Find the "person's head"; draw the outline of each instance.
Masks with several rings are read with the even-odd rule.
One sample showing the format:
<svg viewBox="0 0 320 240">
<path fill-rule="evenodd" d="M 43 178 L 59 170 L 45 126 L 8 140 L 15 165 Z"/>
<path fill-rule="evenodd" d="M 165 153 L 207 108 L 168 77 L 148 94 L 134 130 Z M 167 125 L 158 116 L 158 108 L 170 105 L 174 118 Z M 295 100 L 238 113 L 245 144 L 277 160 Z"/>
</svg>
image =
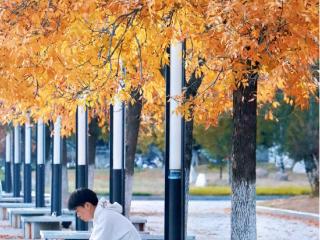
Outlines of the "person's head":
<svg viewBox="0 0 320 240">
<path fill-rule="evenodd" d="M 68 202 L 68 209 L 71 210 L 75 210 L 77 215 L 80 219 L 84 221 L 88 221 L 92 219 L 94 214 L 95 209 L 98 203 L 98 199 L 96 193 L 89 189 L 85 188 L 81 188 L 76 190 L 70 195 Z"/>
</svg>

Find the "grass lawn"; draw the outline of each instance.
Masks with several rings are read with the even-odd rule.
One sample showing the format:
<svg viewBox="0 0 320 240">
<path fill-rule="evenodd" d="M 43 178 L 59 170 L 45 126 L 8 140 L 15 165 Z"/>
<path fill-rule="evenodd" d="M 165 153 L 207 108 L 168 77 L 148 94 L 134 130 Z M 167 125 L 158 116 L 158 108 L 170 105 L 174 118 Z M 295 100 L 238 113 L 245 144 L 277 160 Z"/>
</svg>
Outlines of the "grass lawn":
<svg viewBox="0 0 320 240">
<path fill-rule="evenodd" d="M 257 194 L 262 195 L 295 195 L 308 194 L 310 193 L 310 189 L 306 174 L 299 174 L 288 171 L 289 179 L 288 181 L 282 181 L 276 180 L 275 176 L 277 171 L 278 170 L 271 166 L 258 166 L 268 170 L 269 174 L 263 178 L 257 178 Z M 163 169 L 136 169 L 134 175 L 133 192 L 137 195 L 164 195 L 164 173 Z M 206 165 L 202 165 L 197 168 L 197 173 L 204 173 L 207 180 L 207 187 L 196 187 L 191 184 L 190 187 L 190 193 L 196 195 L 230 195 L 230 188 L 228 182 L 228 173 L 226 169 L 222 172 L 222 177 L 221 179 L 219 169 L 209 167 Z M 94 173 L 93 188 L 96 192 L 104 194 L 109 192 L 109 169 L 95 169 Z M 68 169 L 68 179 L 69 193 L 75 189 L 75 169 Z M 46 192 L 50 194 L 51 176 L 50 169 L 47 169 L 46 176 Z M 0 171 L 0 178 L 3 179 L 3 173 Z M 34 174 L 32 179 L 35 179 Z"/>
<path fill-rule="evenodd" d="M 310 189 L 306 174 L 298 174 L 288 171 L 289 179 L 288 181 L 277 181 L 275 176 L 277 171 L 276 169 L 269 167 L 269 176 L 262 178 L 257 178 L 257 194 L 264 195 L 293 195 L 310 194 Z M 133 193 L 139 195 L 164 195 L 164 173 L 163 169 L 146 169 L 142 170 L 136 169 L 134 174 Z M 191 185 L 190 190 L 191 194 L 202 195 L 226 195 L 230 194 L 230 188 L 228 184 L 228 174 L 226 170 L 223 171 L 222 178 L 220 178 L 219 169 L 212 168 L 208 168 L 208 166 L 200 166 L 197 171 L 199 173 L 204 173 L 206 176 L 208 185 L 204 188 L 201 188 Z M 93 189 L 98 192 L 105 193 L 109 190 L 109 169 L 96 169 L 94 175 L 94 184 Z M 70 180 L 74 179 L 74 170 L 69 170 L 69 185 L 69 189 L 74 189 L 74 181 L 70 181 Z"/>
</svg>

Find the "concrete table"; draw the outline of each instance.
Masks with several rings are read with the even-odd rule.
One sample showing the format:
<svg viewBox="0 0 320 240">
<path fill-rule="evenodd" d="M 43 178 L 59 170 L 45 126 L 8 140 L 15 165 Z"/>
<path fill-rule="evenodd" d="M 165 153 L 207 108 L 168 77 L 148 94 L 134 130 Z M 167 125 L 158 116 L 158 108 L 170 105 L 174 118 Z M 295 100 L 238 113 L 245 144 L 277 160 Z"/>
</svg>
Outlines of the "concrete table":
<svg viewBox="0 0 320 240">
<path fill-rule="evenodd" d="M 142 240 L 164 240 L 164 236 L 163 235 L 159 235 L 145 234 L 141 233 L 140 235 Z M 186 240 L 194 240 L 196 239 L 195 236 L 188 236 L 187 235 Z"/>
<path fill-rule="evenodd" d="M 21 217 L 26 216 L 39 216 L 48 215 L 51 213 L 51 209 L 49 208 L 10 208 L 9 210 L 8 208 L 9 221 L 12 227 L 16 228 L 20 228 L 22 227 L 21 222 Z"/>
<path fill-rule="evenodd" d="M 8 213 L 7 209 L 10 208 L 30 208 L 35 206 L 35 204 L 33 203 L 13 203 L 15 202 L 8 203 L 4 202 L 0 202 L 0 220 L 7 220 L 8 218 Z"/>
<path fill-rule="evenodd" d="M 91 234 L 90 231 L 41 231 L 43 230 L 40 231 L 41 239 L 45 240 L 58 239 L 66 239 L 64 240 L 71 239 L 89 239 Z M 164 240 L 164 236 L 162 235 L 152 235 L 148 233 L 143 233 L 143 231 L 140 235 L 142 240 Z M 189 236 L 188 235 L 187 240 L 194 240 L 197 239 L 193 236 Z"/>
<path fill-rule="evenodd" d="M 41 239 L 49 240 L 50 239 L 89 239 L 90 237 L 91 232 L 89 231 L 45 231 L 41 230 L 40 233 Z"/>
<path fill-rule="evenodd" d="M 21 221 L 23 225 L 24 237 L 26 239 L 39 239 L 40 237 L 40 230 L 60 230 L 61 228 L 61 223 L 64 222 L 72 222 L 73 225 L 75 225 L 75 216 L 69 215 L 63 215 L 59 216 L 41 216 L 25 217 L 21 217 Z"/>
<path fill-rule="evenodd" d="M 9 219 L 10 223 L 12 227 L 18 228 L 22 227 L 21 221 L 21 217 L 28 216 L 37 216 L 50 215 L 51 213 L 51 208 L 47 207 L 43 207 L 45 208 L 18 208 L 8 209 Z M 65 215 L 74 215 L 74 211 L 71 211 L 67 209 L 62 209 L 62 214 Z"/>
<path fill-rule="evenodd" d="M 22 203 L 23 201 L 23 197 L 1 197 L 0 199 L 0 203 L 10 203 L 8 202 L 15 203 L 20 203 L 18 202 Z"/>
<path fill-rule="evenodd" d="M 146 231 L 145 230 L 145 226 L 147 222 L 148 221 L 144 218 L 136 216 L 131 216 L 129 220 L 130 220 L 137 230 L 137 231 L 142 232 Z"/>
</svg>

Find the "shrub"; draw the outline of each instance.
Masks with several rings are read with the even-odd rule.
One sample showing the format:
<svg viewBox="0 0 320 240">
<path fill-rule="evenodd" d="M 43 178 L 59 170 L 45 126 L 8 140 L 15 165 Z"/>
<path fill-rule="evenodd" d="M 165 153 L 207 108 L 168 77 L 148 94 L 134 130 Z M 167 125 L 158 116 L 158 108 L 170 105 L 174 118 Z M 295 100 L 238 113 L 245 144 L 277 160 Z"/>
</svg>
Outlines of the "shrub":
<svg viewBox="0 0 320 240">
<path fill-rule="evenodd" d="M 283 186 L 279 187 L 257 187 L 256 191 L 257 195 L 304 195 L 312 193 L 310 187 L 292 186 Z M 209 186 L 207 187 L 191 187 L 190 190 L 190 194 L 193 195 L 212 195 L 221 196 L 230 195 L 231 191 L 230 187 L 226 186 Z"/>
</svg>

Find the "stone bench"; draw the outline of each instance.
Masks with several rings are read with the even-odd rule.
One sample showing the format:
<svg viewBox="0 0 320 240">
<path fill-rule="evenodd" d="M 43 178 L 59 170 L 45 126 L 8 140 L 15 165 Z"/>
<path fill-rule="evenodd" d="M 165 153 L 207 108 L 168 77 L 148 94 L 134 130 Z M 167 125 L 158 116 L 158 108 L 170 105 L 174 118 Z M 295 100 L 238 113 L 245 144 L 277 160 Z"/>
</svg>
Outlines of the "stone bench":
<svg viewBox="0 0 320 240">
<path fill-rule="evenodd" d="M 25 238 L 32 239 L 39 238 L 40 236 L 40 230 L 60 230 L 61 228 L 61 223 L 64 222 L 72 222 L 74 227 L 75 225 L 75 219 L 76 219 L 75 215 L 68 215 L 64 214 L 64 215 L 56 217 L 54 216 L 44 216 L 24 217 L 22 216 L 20 221 L 21 221 L 23 227 L 24 235 Z M 130 219 L 132 223 L 138 231 L 142 232 L 144 231 L 147 220 L 143 218 L 139 217 L 131 217 Z M 88 226 L 92 225 L 92 222 L 90 221 Z"/>
<path fill-rule="evenodd" d="M 141 237 L 142 240 L 164 240 L 164 236 L 162 235 L 158 235 L 146 234 L 142 234 Z M 185 239 L 188 240 L 194 240 L 196 239 L 195 236 L 189 236 Z"/>
<path fill-rule="evenodd" d="M 8 218 L 11 226 L 15 228 L 19 228 L 22 227 L 21 224 L 21 216 L 40 216 L 46 214 L 50 214 L 50 209 L 48 208 L 34 208 L 34 205 L 33 207 L 23 208 L 8 208 L 7 213 L 8 211 Z"/>
<path fill-rule="evenodd" d="M 13 192 L 8 192 L 2 191 L 1 195 L 0 193 L 0 198 L 3 197 L 13 197 Z M 46 193 L 44 194 L 45 198 L 50 198 L 51 194 L 50 193 Z M 36 192 L 34 191 L 33 192 L 32 190 L 31 195 L 34 199 L 36 195 Z M 24 193 L 22 192 L 20 192 L 20 197 L 23 197 L 24 195 Z"/>
<path fill-rule="evenodd" d="M 132 216 L 131 218 L 130 216 L 130 220 L 137 230 L 137 231 L 142 232 L 146 231 L 145 230 L 145 226 L 147 222 L 148 221 L 144 218 L 136 216 Z"/>
<path fill-rule="evenodd" d="M 140 235 L 142 240 L 164 240 L 164 236 L 162 235 L 158 235 L 146 234 L 142 234 Z M 188 240 L 194 240 L 196 239 L 195 236 L 189 236 L 185 239 Z"/>
<path fill-rule="evenodd" d="M 8 208 L 30 208 L 35 206 L 35 204 L 33 203 L 26 203 L 8 202 L 0 202 L 0 220 L 7 220 L 8 218 Z"/>
<path fill-rule="evenodd" d="M 21 217 L 21 222 L 23 227 L 24 237 L 26 239 L 39 239 L 40 237 L 40 230 L 60 230 L 61 228 L 61 223 L 64 222 L 71 222 L 74 227 L 75 223 L 75 216 L 73 215 L 63 215 L 59 216 L 37 216 L 25 217 Z"/>
<path fill-rule="evenodd" d="M 23 201 L 23 197 L 4 197 L 0 198 L 0 203 L 22 203 Z"/>
<path fill-rule="evenodd" d="M 13 197 L 13 193 L 11 192 L 6 192 L 2 191 L 0 195 L 0 200 L 2 198 L 9 197 Z"/>
<path fill-rule="evenodd" d="M 91 231 L 44 231 L 42 230 L 40 231 L 41 239 L 45 240 L 58 239 L 89 239 L 91 233 L 89 232 Z M 164 240 L 164 236 L 160 235 L 152 235 L 148 233 L 143 233 L 143 231 L 140 235 L 142 240 Z M 188 235 L 187 240 L 194 240 L 197 239 L 193 236 L 189 236 Z"/>
<path fill-rule="evenodd" d="M 9 202 L 16 203 L 22 203 L 24 202 L 24 198 L 20 196 L 21 197 L 13 197 L 9 196 L 7 197 L 1 197 L 0 199 L 0 203 L 11 203 Z M 46 204 L 50 203 L 51 199 L 51 197 L 45 197 L 45 204 Z M 35 200 L 35 197 L 32 197 L 32 202 L 36 201 Z"/>
<path fill-rule="evenodd" d="M 47 207 L 43 207 L 45 208 L 10 208 L 8 209 L 9 221 L 12 227 L 19 228 L 23 227 L 22 226 L 21 221 L 21 217 L 28 216 L 37 216 L 50 215 L 51 213 L 51 209 Z M 74 211 L 70 211 L 67 209 L 62 209 L 62 214 L 65 215 L 73 215 L 74 213 Z"/>
<path fill-rule="evenodd" d="M 53 231 L 41 230 L 40 233 L 41 239 L 49 240 L 52 239 L 89 239 L 91 232 L 89 231 Z"/>
</svg>

